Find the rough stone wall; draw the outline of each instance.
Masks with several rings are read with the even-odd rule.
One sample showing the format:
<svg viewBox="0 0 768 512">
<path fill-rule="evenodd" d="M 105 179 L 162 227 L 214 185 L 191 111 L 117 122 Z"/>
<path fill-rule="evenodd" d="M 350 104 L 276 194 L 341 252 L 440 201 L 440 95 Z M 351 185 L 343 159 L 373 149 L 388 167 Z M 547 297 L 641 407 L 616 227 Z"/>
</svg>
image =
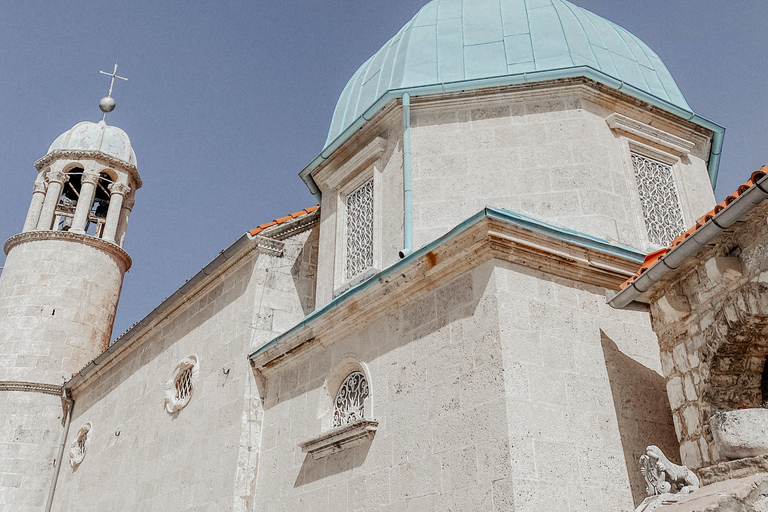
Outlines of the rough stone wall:
<svg viewBox="0 0 768 512">
<path fill-rule="evenodd" d="M 768 214 L 768 205 L 761 205 L 752 212 L 746 220 L 718 238 L 715 246 L 700 252 L 686 262 L 671 282 L 663 283 L 652 302 L 653 326 L 659 337 L 663 372 L 667 380 L 667 390 L 681 449 L 682 462 L 692 468 L 705 467 L 722 459 L 712 442 L 708 419 L 716 412 L 744 407 L 760 407 L 767 400 L 761 391 L 761 377 L 768 354 L 768 234 L 765 218 Z"/>
<path fill-rule="evenodd" d="M 606 107 L 595 104 L 577 92 L 566 92 L 521 96 L 517 99 L 495 100 L 487 98 L 456 107 L 447 106 L 413 110 L 414 216 L 414 234 L 416 247 L 439 236 L 487 205 L 505 208 L 562 226 L 644 250 L 650 249 L 626 139 L 613 133 L 604 119 L 616 110 L 638 118 L 638 112 L 627 112 L 620 103 Z M 676 178 L 687 226 L 697 218 L 715 204 L 706 169 L 707 148 L 702 145 L 681 162 Z M 646 114 L 640 114 L 640 119 L 647 123 Z"/>
<path fill-rule="evenodd" d="M 316 257 L 311 230 L 286 240 L 284 257 L 253 252 L 196 291 L 190 292 L 186 303 L 149 328 L 123 357 L 75 390 L 75 405 L 67 451 L 81 425 L 92 423 L 92 437 L 83 462 L 74 470 L 66 463 L 62 469 L 54 505 L 54 511 L 155 510 L 252 510 L 252 481 L 258 456 L 261 422 L 257 388 L 246 355 L 263 331 L 269 333 L 300 320 L 315 293 L 308 283 Z M 172 415 L 163 408 L 166 386 L 178 361 L 193 354 L 199 358 L 199 375 L 189 405 Z M 262 307 L 262 316 L 254 316 L 257 308 Z"/>
<path fill-rule="evenodd" d="M 74 372 L 78 371 L 107 347 L 125 270 L 115 258 L 103 251 L 78 242 L 66 240 L 36 240 L 17 245 L 10 250 L 0 280 L 0 381 L 22 381 L 59 385 Z M 61 435 L 62 404 L 58 397 L 34 392 L 0 391 L 0 509 L 18 512 L 39 511 L 44 506 L 53 471 L 53 464 Z"/>
<path fill-rule="evenodd" d="M 358 332 L 340 340 L 317 339 L 314 348 L 265 373 L 264 423 L 255 500 L 263 511 L 451 510 L 456 511 L 601 511 L 634 510 L 633 493 L 643 500 L 642 480 L 636 459 L 651 441 L 674 452 L 677 446 L 659 372 L 658 349 L 646 313 L 610 310 L 601 289 L 577 286 L 509 265 L 489 262 L 373 321 L 361 322 Z M 338 362 L 351 357 L 367 365 L 370 376 L 372 410 L 368 414 L 380 422 L 373 440 L 315 461 L 297 445 L 322 433 L 336 390 L 324 388 Z"/>
</svg>

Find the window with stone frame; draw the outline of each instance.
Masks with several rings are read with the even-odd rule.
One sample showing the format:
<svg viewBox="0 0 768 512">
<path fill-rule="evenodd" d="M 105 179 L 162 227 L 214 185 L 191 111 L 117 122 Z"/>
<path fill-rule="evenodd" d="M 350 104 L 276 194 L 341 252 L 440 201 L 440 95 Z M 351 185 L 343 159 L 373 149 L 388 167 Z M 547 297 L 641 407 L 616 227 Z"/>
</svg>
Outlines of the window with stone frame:
<svg viewBox="0 0 768 512">
<path fill-rule="evenodd" d="M 352 279 L 364 271 L 373 266 L 374 207 L 374 181 L 372 177 L 346 196 L 345 262 L 344 276 L 346 280 Z"/>
<path fill-rule="evenodd" d="M 90 442 L 92 426 L 90 422 L 88 422 L 79 429 L 71 446 L 70 453 L 70 464 L 73 469 L 77 468 L 82 462 L 86 456 L 87 448 Z"/>
<path fill-rule="evenodd" d="M 649 240 L 657 246 L 666 247 L 680 234 L 685 230 L 683 215 L 671 165 L 635 153 L 631 153 L 631 157 Z"/>
<path fill-rule="evenodd" d="M 333 427 L 339 427 L 352 424 L 365 418 L 365 401 L 369 395 L 369 389 L 368 382 L 364 374 L 360 371 L 354 371 L 347 376 L 342 383 L 336 395 L 334 402 Z"/>
<path fill-rule="evenodd" d="M 199 362 L 196 355 L 190 355 L 179 362 L 174 369 L 172 377 L 166 384 L 165 402 L 166 410 L 169 414 L 173 414 L 184 408 L 190 402 L 198 378 L 199 370 Z"/>
</svg>

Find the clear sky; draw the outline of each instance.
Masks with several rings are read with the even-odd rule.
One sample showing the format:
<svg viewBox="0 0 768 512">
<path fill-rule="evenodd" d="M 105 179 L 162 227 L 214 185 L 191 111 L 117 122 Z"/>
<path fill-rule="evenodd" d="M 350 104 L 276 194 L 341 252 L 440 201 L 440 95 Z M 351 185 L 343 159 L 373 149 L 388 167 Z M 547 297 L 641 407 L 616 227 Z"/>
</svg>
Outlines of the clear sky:
<svg viewBox="0 0 768 512">
<path fill-rule="evenodd" d="M 224 1 L 30 1 L 3 2 L 0 14 L 0 167 L 3 182 L 0 203 L 0 240 L 20 232 L 29 203 L 35 172 L 33 164 L 59 134 L 81 120 L 99 121 L 98 100 L 106 94 L 109 80 L 99 70 L 111 71 L 115 59 L 119 59 L 119 73 L 130 79 L 115 85 L 117 108 L 106 120 L 129 133 L 144 183 L 131 216 L 125 247 L 135 264 L 126 277 L 113 338 L 139 320 L 248 229 L 316 203 L 296 174 L 321 151 L 337 98 L 352 73 L 416 13 L 426 0 Z M 721 200 L 768 160 L 768 45 L 765 38 L 768 15 L 767 0 L 573 0 L 578 4 L 627 28 L 654 49 L 666 63 L 694 111 L 727 127 L 716 196 Z"/>
</svg>

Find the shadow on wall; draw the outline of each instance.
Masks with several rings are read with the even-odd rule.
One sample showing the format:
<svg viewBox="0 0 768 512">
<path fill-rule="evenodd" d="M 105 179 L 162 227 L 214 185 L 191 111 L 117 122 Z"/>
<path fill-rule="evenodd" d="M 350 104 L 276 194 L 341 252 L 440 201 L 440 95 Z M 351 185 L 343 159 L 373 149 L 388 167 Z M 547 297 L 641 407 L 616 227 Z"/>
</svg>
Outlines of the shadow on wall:
<svg viewBox="0 0 768 512">
<path fill-rule="evenodd" d="M 664 380 L 662 376 L 621 352 L 616 343 L 601 331 L 601 342 L 611 389 L 617 420 L 634 502 L 638 506 L 646 497 L 646 484 L 640 471 L 639 458 L 645 453 L 647 445 L 657 445 L 675 464 L 680 462 L 678 441 L 675 432 Z"/>
<path fill-rule="evenodd" d="M 351 449 L 345 449 L 331 455 L 316 460 L 309 454 L 305 455 L 304 461 L 294 484 L 295 489 L 296 488 L 348 471 L 361 466 L 365 461 L 371 447 L 372 439 L 369 439 Z"/>
<path fill-rule="evenodd" d="M 319 227 L 315 226 L 312 230 L 310 235 L 302 246 L 298 255 L 295 260 L 291 270 L 291 274 L 294 281 L 295 288 L 299 296 L 303 314 L 305 316 L 312 312 L 315 308 L 315 287 L 317 271 L 319 235 Z"/>
</svg>

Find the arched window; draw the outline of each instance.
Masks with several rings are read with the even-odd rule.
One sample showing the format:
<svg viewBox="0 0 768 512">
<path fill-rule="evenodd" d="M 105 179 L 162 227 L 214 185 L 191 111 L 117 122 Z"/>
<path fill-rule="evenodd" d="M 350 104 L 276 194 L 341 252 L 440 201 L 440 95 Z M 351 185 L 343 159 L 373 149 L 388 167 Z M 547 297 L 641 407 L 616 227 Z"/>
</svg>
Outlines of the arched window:
<svg viewBox="0 0 768 512">
<path fill-rule="evenodd" d="M 166 410 L 170 415 L 184 408 L 189 402 L 194 391 L 199 371 L 198 357 L 192 355 L 180 361 L 175 367 L 172 378 L 167 383 L 165 396 Z"/>
<path fill-rule="evenodd" d="M 83 174 L 83 168 L 79 167 L 75 167 L 66 172 L 67 179 L 63 185 L 61 194 L 55 210 L 54 230 L 67 231 L 71 228 L 78 200 L 79 200 Z"/>
<path fill-rule="evenodd" d="M 110 199 L 110 193 L 109 188 L 112 184 L 113 180 L 109 174 L 101 172 L 96 187 L 94 199 L 88 219 L 88 223 L 86 231 L 93 236 L 101 238 L 106 220 Z"/>
<path fill-rule="evenodd" d="M 84 459 L 91 437 L 91 432 L 92 426 L 89 421 L 80 428 L 71 446 L 70 455 L 70 464 L 73 469 L 80 465 Z"/>
<path fill-rule="evenodd" d="M 365 402 L 369 395 L 369 389 L 368 382 L 364 374 L 358 370 L 349 374 L 344 380 L 339 388 L 334 401 L 333 428 L 351 424 L 357 422 L 365 417 Z"/>
</svg>

